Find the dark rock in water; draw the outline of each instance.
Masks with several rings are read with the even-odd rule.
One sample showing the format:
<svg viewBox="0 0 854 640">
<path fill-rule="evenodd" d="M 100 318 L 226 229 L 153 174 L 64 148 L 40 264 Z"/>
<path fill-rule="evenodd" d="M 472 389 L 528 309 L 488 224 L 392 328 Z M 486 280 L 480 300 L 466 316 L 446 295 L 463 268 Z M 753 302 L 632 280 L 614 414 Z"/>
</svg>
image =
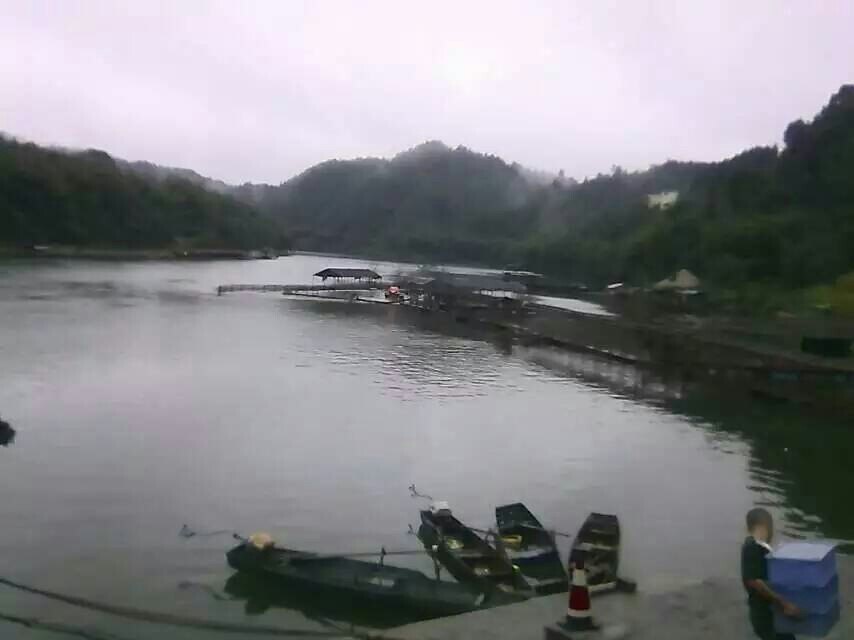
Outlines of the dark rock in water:
<svg viewBox="0 0 854 640">
<path fill-rule="evenodd" d="M 12 443 L 13 443 L 16 433 L 9 423 L 4 421 L 0 418 L 0 446 L 7 446 Z"/>
</svg>

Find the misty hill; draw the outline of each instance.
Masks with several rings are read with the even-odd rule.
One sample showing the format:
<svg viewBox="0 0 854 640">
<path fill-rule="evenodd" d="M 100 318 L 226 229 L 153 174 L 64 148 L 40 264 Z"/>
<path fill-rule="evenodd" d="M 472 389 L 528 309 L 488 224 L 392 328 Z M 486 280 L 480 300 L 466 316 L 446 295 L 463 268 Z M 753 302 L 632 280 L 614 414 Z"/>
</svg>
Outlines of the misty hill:
<svg viewBox="0 0 854 640">
<path fill-rule="evenodd" d="M 91 150 L 76 152 L 49 149 L 0 137 L 0 244 L 23 246 L 38 244 L 58 244 L 97 247 L 158 248 L 176 246 L 187 248 L 254 248 L 266 246 L 282 246 L 285 241 L 281 223 L 268 218 L 252 206 L 233 197 L 211 191 L 197 181 L 158 171 L 150 164 L 147 173 L 128 169 L 127 163 L 115 160 L 104 152 Z"/>
<path fill-rule="evenodd" d="M 174 178 L 182 179 L 216 193 L 227 194 L 236 188 L 222 181 L 204 176 L 191 169 L 164 166 L 144 161 L 125 161 L 118 158 L 114 159 L 118 166 L 124 170 L 138 174 L 151 180 L 160 182 Z"/>
<path fill-rule="evenodd" d="M 564 273 L 577 268 L 589 272 L 584 256 L 589 252 L 572 240 L 598 231 L 613 239 L 647 217 L 646 194 L 669 190 L 685 191 L 710 164 L 669 162 L 645 172 L 629 174 L 616 167 L 613 173 L 580 183 L 562 176 L 533 171 L 493 156 L 480 154 L 463 147 L 452 148 L 432 140 L 389 159 L 372 158 L 324 161 L 278 187 L 268 187 L 259 202 L 262 209 L 285 220 L 296 246 L 300 249 L 400 257 L 412 260 L 455 260 L 501 264 L 523 262 L 535 268 Z M 588 237 L 593 254 L 601 251 L 594 238 Z"/>
<path fill-rule="evenodd" d="M 374 158 L 324 162 L 277 187 L 267 187 L 260 200 L 261 208 L 285 221 L 298 248 L 425 260 L 454 260 L 516 265 L 598 283 L 620 280 L 645 284 L 685 267 L 712 281 L 737 286 L 753 281 L 793 288 L 830 280 L 854 268 L 854 103 L 854 86 L 843 86 L 811 122 L 796 121 L 785 130 L 785 148 L 757 147 L 717 163 L 668 162 L 637 173 L 615 167 L 610 173 L 577 183 L 560 177 L 547 181 L 499 158 L 431 141 L 388 160 Z M 648 206 L 647 195 L 678 191 L 678 201 L 667 210 Z"/>
<path fill-rule="evenodd" d="M 281 244 L 283 225 L 297 248 L 421 261 L 457 261 L 519 266 L 597 285 L 619 280 L 646 285 L 686 267 L 706 280 L 732 288 L 752 286 L 793 289 L 832 281 L 854 268 L 854 86 L 843 86 L 811 121 L 796 120 L 786 128 L 783 149 L 757 146 L 721 162 L 703 163 L 669 161 L 644 171 L 627 172 L 619 168 L 582 182 L 530 170 L 496 157 L 431 141 L 388 159 L 329 160 L 277 186 L 253 184 L 231 186 L 187 170 L 114 160 L 102 151 L 61 152 L 0 138 L 0 243 L 58 243 L 144 247 L 170 244 L 241 247 Z M 676 192 L 678 196 L 667 209 L 649 205 L 648 195 Z"/>
<path fill-rule="evenodd" d="M 331 161 L 315 166 L 270 192 L 261 203 L 262 208 L 282 218 L 299 247 L 305 249 L 442 260 L 501 261 L 516 239 L 530 232 L 535 218 L 535 195 L 538 190 L 513 167 L 496 157 L 478 154 L 461 147 L 451 149 L 438 142 L 429 142 L 387 160 L 371 158 L 346 161 Z"/>
</svg>

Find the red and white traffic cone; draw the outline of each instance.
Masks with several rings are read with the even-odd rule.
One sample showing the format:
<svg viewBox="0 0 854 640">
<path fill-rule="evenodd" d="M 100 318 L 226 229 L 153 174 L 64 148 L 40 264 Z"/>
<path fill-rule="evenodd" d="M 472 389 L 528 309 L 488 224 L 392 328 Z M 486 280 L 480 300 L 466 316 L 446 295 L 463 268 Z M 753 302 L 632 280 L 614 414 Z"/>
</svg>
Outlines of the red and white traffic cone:
<svg viewBox="0 0 854 640">
<path fill-rule="evenodd" d="M 578 558 L 570 565 L 571 577 L 571 584 L 569 592 L 567 615 L 564 625 L 567 629 L 575 631 L 594 630 L 598 628 L 592 617 L 590 594 L 587 584 L 587 577 L 583 559 Z"/>
</svg>

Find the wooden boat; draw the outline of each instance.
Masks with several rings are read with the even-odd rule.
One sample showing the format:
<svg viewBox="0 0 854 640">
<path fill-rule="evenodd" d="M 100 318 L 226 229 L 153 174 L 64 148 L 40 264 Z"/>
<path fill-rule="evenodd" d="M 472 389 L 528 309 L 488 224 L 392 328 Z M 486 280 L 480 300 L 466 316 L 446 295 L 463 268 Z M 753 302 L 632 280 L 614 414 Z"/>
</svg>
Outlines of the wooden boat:
<svg viewBox="0 0 854 640">
<path fill-rule="evenodd" d="M 589 589 L 593 593 L 620 588 L 628 588 L 628 584 L 618 579 L 621 533 L 619 521 L 616 515 L 591 513 L 580 528 L 572 545 L 569 560 L 570 567 L 576 562 L 582 561 L 586 570 Z"/>
<path fill-rule="evenodd" d="M 472 585 L 494 597 L 506 596 L 516 599 L 524 599 L 533 595 L 522 574 L 514 568 L 507 556 L 495 549 L 470 528 L 454 517 L 447 503 L 438 502 L 420 513 L 422 523 L 418 531 L 418 536 L 426 548 L 460 583 Z"/>
<path fill-rule="evenodd" d="M 329 556 L 275 547 L 271 543 L 263 549 L 246 541 L 227 552 L 228 565 L 240 572 L 267 576 L 304 590 L 324 591 L 339 599 L 375 603 L 417 611 L 425 617 L 452 615 L 492 605 L 484 595 L 457 583 L 431 579 L 419 571 L 389 566 L 382 562 L 370 562 L 339 556 Z"/>
<path fill-rule="evenodd" d="M 496 507 L 496 521 L 503 550 L 514 565 L 518 566 L 528 584 L 539 594 L 561 593 L 568 590 L 568 577 L 552 534 L 545 530 L 537 519 L 522 502 Z"/>
</svg>

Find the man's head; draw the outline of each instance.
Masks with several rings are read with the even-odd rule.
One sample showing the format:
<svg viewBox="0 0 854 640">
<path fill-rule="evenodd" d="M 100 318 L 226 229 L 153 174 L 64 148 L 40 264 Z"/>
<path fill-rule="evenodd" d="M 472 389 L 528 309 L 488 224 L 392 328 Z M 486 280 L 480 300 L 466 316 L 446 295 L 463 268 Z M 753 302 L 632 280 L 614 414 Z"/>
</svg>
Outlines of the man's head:
<svg viewBox="0 0 854 640">
<path fill-rule="evenodd" d="M 746 520 L 747 528 L 749 532 L 754 538 L 770 543 L 773 537 L 773 519 L 771 515 L 767 510 L 760 508 L 754 508 L 747 513 Z"/>
</svg>

